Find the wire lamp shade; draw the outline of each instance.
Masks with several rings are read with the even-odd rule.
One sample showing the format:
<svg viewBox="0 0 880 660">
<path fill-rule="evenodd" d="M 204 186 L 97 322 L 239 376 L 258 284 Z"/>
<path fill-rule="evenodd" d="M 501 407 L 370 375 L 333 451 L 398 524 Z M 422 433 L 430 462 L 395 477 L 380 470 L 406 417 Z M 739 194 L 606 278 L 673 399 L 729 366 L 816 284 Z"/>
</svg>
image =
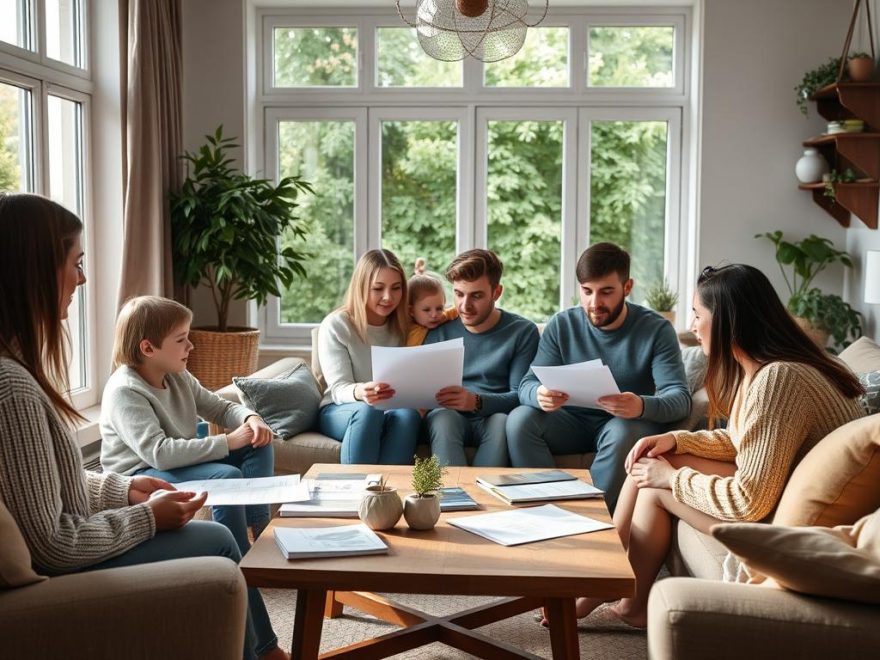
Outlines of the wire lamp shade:
<svg viewBox="0 0 880 660">
<path fill-rule="evenodd" d="M 470 56 L 485 62 L 499 61 L 514 55 L 523 47 L 528 27 L 536 27 L 546 16 L 549 0 L 544 0 L 543 15 L 534 23 L 527 23 L 525 19 L 529 9 L 529 0 L 416 0 L 416 13 L 414 23 L 405 17 L 397 0 L 398 13 L 403 21 L 415 29 L 421 46 L 425 53 L 435 59 L 443 61 L 458 61 Z"/>
<path fill-rule="evenodd" d="M 880 304 L 880 251 L 876 250 L 869 250 L 866 254 L 866 258 L 864 294 L 864 302 L 871 304 Z"/>
</svg>

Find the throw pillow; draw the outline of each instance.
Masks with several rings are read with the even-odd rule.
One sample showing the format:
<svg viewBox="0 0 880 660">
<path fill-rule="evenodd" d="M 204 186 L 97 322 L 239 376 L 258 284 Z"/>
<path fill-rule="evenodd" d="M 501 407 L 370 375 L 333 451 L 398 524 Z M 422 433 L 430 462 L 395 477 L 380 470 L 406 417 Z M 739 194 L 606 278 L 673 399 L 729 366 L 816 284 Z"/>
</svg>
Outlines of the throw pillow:
<svg viewBox="0 0 880 660">
<path fill-rule="evenodd" d="M 314 429 L 317 423 L 318 409 L 322 397 L 314 377 L 306 364 L 300 362 L 292 370 L 277 377 L 268 379 L 237 377 L 232 380 L 240 391 L 244 405 L 258 413 L 274 433 L 286 440 L 301 433 Z"/>
<path fill-rule="evenodd" d="M 31 565 L 31 556 L 24 539 L 14 519 L 7 509 L 4 503 L 0 501 L 0 545 L 0 589 L 20 587 L 47 579 L 35 573 Z"/>
<path fill-rule="evenodd" d="M 854 342 L 848 347 L 840 353 L 839 357 L 854 373 L 869 372 L 880 370 L 880 346 L 867 337 L 863 336 Z"/>
<path fill-rule="evenodd" d="M 859 398 L 859 402 L 865 412 L 865 416 L 880 413 L 880 370 L 871 372 L 858 374 L 860 384 L 864 387 L 866 392 L 863 396 Z"/>
<path fill-rule="evenodd" d="M 692 394 L 703 387 L 707 371 L 708 365 L 707 358 L 703 352 L 702 347 L 698 345 L 686 347 L 682 349 L 681 354 L 684 365 L 689 390 Z"/>
<path fill-rule="evenodd" d="M 880 509 L 853 525 L 831 529 L 820 527 L 783 527 L 758 523 L 728 523 L 712 526 L 711 533 L 751 569 L 772 578 L 781 586 L 801 593 L 875 604 L 880 604 L 880 540 Z"/>
<path fill-rule="evenodd" d="M 773 521 L 774 525 L 799 526 L 832 526 L 850 523 L 880 507 L 880 414 L 860 418 L 842 426 L 830 433 L 809 451 L 793 472 L 784 490 Z"/>
</svg>

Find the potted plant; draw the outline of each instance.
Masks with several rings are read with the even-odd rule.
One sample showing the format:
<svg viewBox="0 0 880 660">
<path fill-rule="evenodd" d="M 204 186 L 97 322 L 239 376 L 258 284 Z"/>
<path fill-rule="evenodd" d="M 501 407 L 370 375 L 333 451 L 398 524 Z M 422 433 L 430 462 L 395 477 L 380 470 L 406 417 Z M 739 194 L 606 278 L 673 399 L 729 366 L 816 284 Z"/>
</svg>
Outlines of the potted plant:
<svg viewBox="0 0 880 660">
<path fill-rule="evenodd" d="M 399 520 L 403 512 L 403 505 L 396 489 L 388 486 L 384 477 L 378 484 L 367 487 L 359 505 L 358 513 L 360 520 L 373 530 L 385 530 L 393 528 Z"/>
<path fill-rule="evenodd" d="M 839 173 L 835 170 L 832 170 L 827 177 L 823 177 L 824 185 L 823 195 L 833 200 L 836 200 L 836 191 L 834 185 L 836 183 L 851 183 L 856 181 L 856 176 L 852 169 L 848 168 L 843 173 Z"/>
<path fill-rule="evenodd" d="M 417 530 L 428 530 L 434 527 L 440 516 L 440 501 L 436 492 L 441 488 L 443 477 L 446 471 L 435 454 L 429 458 L 423 458 L 415 457 L 412 480 L 412 487 L 414 492 L 405 498 L 403 511 L 405 519 L 410 528 Z"/>
<path fill-rule="evenodd" d="M 671 289 L 666 279 L 664 277 L 661 281 L 656 283 L 649 287 L 645 295 L 645 302 L 649 307 L 674 324 L 675 320 L 675 315 L 674 308 L 677 303 L 678 297 L 677 292 Z"/>
<path fill-rule="evenodd" d="M 288 287 L 296 276 L 307 276 L 301 262 L 309 255 L 289 247 L 279 250 L 279 238 L 287 231 L 300 240 L 306 237 L 305 226 L 295 214 L 298 194 L 314 192 L 310 185 L 297 176 L 283 178 L 278 182 L 252 177 L 234 167 L 229 151 L 238 147 L 234 138 L 223 138 L 222 124 L 195 153 L 186 152 L 182 157 L 188 164 L 188 174 L 179 190 L 170 195 L 173 264 L 177 283 L 193 287 L 204 285 L 210 289 L 217 316 L 216 326 L 193 329 L 190 336 L 195 348 L 188 360 L 189 370 L 209 389 L 217 389 L 230 383 L 234 375 L 248 375 L 256 369 L 259 332 L 256 328 L 230 327 L 228 321 L 231 300 L 254 300 L 262 306 L 270 295 L 280 296 L 279 282 Z"/>
<path fill-rule="evenodd" d="M 811 285 L 815 277 L 831 263 L 840 263 L 847 267 L 852 267 L 852 261 L 847 252 L 835 249 L 831 241 L 812 234 L 800 241 L 792 242 L 784 240 L 783 232 L 778 230 L 771 233 L 756 234 L 755 238 L 764 238 L 772 242 L 776 249 L 775 255 L 790 295 L 787 306 L 797 322 L 822 346 L 826 346 L 829 336 L 833 337 L 835 348 L 845 348 L 851 339 L 861 336 L 861 315 L 838 296 L 824 293 Z M 786 272 L 785 266 L 791 266 L 791 276 Z"/>
<path fill-rule="evenodd" d="M 874 59 L 868 54 L 864 52 L 857 52 L 849 57 L 847 63 L 847 72 L 851 80 L 857 82 L 864 82 L 869 80 L 873 77 L 875 66 Z"/>
<path fill-rule="evenodd" d="M 794 88 L 796 92 L 796 102 L 803 115 L 807 117 L 808 111 L 807 102 L 812 95 L 821 88 L 836 82 L 840 64 L 840 58 L 830 58 L 827 62 L 804 74 L 800 83 Z"/>
</svg>

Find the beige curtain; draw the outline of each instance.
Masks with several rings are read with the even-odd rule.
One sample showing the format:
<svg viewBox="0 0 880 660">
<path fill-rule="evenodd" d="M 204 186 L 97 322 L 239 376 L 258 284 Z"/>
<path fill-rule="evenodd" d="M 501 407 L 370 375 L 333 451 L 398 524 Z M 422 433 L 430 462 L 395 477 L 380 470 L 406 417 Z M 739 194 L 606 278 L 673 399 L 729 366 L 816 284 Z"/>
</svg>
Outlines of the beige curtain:
<svg viewBox="0 0 880 660">
<path fill-rule="evenodd" d="M 170 223 L 168 193 L 181 182 L 182 124 L 181 97 L 182 63 L 181 30 L 181 0 L 120 0 L 120 34 L 122 109 L 125 125 L 123 140 L 124 197 L 122 273 L 120 281 L 119 305 L 131 296 L 152 294 L 176 297 L 172 271 Z"/>
</svg>

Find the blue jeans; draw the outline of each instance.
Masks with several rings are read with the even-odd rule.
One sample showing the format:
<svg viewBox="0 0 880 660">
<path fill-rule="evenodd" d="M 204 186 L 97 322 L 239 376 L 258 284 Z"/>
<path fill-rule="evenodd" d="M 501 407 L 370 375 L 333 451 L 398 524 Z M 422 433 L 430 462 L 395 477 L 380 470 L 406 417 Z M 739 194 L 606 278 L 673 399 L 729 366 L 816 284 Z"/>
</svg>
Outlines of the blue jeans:
<svg viewBox="0 0 880 660">
<path fill-rule="evenodd" d="M 231 451 L 227 457 L 219 461 L 199 464 L 167 470 L 148 468 L 140 469 L 134 474 L 158 477 L 172 483 L 194 480 L 256 478 L 272 476 L 274 469 L 274 454 L 271 443 L 263 447 L 255 448 L 248 446 Z M 269 505 L 250 505 L 245 507 L 239 506 L 222 506 L 212 507 L 212 516 L 215 521 L 225 525 L 232 533 L 243 556 L 250 548 L 246 527 L 251 526 L 256 537 L 270 521 Z"/>
<path fill-rule="evenodd" d="M 670 425 L 636 419 L 623 419 L 583 408 L 560 408 L 550 414 L 529 406 L 519 406 L 509 414 L 506 428 L 509 453 L 513 467 L 555 467 L 554 455 L 596 452 L 590 471 L 594 484 L 605 492 L 605 499 L 610 512 L 614 512 L 620 491 L 626 477 L 624 461 L 634 444 L 643 437 L 665 432 Z"/>
<path fill-rule="evenodd" d="M 153 537 L 121 555 L 82 569 L 88 571 L 136 565 L 181 558 L 208 556 L 226 557 L 238 563 L 241 558 L 238 546 L 228 529 L 214 522 L 192 521 L 177 530 L 159 532 Z M 243 659 L 251 660 L 277 646 L 277 637 L 272 629 L 262 597 L 256 588 L 248 588 L 248 613 L 246 625 Z"/>
<path fill-rule="evenodd" d="M 508 415 L 504 413 L 496 413 L 486 417 L 466 414 L 451 409 L 440 408 L 429 411 L 426 417 L 426 425 L 432 451 L 442 465 L 463 466 L 468 465 L 464 447 L 468 445 L 477 447 L 473 460 L 473 465 L 483 467 L 501 467 L 509 465 L 509 460 L 505 428 Z"/>
<path fill-rule="evenodd" d="M 392 464 L 405 465 L 412 464 L 416 449 L 421 418 L 417 411 L 412 409 L 398 409 L 383 411 L 361 402 L 343 404 L 328 404 L 319 410 L 319 429 L 321 433 L 342 442 L 341 464 Z"/>
</svg>

